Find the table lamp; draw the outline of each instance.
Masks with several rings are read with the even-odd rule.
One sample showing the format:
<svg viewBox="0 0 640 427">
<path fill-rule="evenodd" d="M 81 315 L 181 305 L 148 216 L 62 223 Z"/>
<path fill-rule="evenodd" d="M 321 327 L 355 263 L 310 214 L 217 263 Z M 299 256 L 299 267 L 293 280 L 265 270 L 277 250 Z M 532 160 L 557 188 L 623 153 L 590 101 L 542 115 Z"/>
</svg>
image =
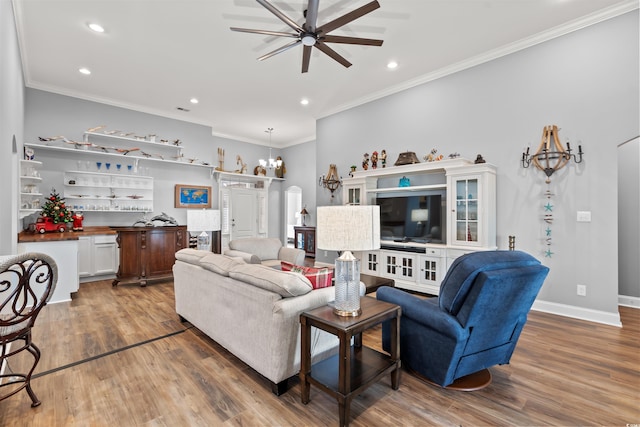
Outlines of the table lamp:
<svg viewBox="0 0 640 427">
<path fill-rule="evenodd" d="M 309 214 L 310 213 L 306 210 L 306 206 L 305 206 L 300 213 L 300 214 L 302 218 L 302 226 L 306 226 L 306 218 Z"/>
<path fill-rule="evenodd" d="M 351 251 L 359 251 L 380 249 L 380 207 L 376 205 L 372 206 L 323 206 L 317 208 L 316 233 L 317 248 L 324 250 L 334 250 L 342 253 L 335 261 L 335 292 L 334 313 L 341 316 L 357 316 L 361 314 L 360 303 L 360 260 L 354 257 Z"/>
<path fill-rule="evenodd" d="M 411 221 L 416 222 L 417 228 L 417 236 L 421 236 L 423 233 L 424 222 L 428 221 L 428 209 L 412 209 L 411 212 Z"/>
<path fill-rule="evenodd" d="M 187 211 L 187 229 L 192 235 L 192 232 L 201 232 L 197 238 L 197 250 L 210 250 L 211 239 L 208 232 L 220 230 L 220 211 L 211 209 L 191 209 Z"/>
</svg>

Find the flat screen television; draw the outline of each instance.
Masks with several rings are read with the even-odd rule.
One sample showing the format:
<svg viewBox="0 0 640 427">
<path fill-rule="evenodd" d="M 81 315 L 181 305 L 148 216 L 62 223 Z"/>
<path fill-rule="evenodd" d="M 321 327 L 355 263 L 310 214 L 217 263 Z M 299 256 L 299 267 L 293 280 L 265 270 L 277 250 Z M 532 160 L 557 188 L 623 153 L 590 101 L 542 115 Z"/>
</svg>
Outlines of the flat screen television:
<svg viewBox="0 0 640 427">
<path fill-rule="evenodd" d="M 376 198 L 376 204 L 380 206 L 381 229 L 381 241 L 428 243 L 446 243 L 445 236 L 445 217 L 444 212 L 446 208 L 445 192 L 434 194 L 398 196 L 389 196 L 381 195 Z"/>
</svg>

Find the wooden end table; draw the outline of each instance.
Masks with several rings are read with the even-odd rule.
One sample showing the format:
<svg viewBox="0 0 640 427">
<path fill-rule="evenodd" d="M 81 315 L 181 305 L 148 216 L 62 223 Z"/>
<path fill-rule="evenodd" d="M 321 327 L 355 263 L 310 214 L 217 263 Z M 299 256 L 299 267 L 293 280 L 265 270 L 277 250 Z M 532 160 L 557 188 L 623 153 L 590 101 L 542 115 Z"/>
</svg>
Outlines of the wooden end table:
<svg viewBox="0 0 640 427">
<path fill-rule="evenodd" d="M 334 314 L 332 306 L 324 306 L 301 314 L 301 367 L 300 374 L 302 403 L 307 404 L 310 399 L 310 388 L 311 384 L 338 400 L 340 426 L 347 426 L 350 418 L 350 405 L 353 398 L 369 386 L 387 374 L 391 374 L 391 384 L 394 391 L 399 388 L 401 369 L 399 335 L 401 311 L 400 306 L 366 296 L 361 298 L 362 315 L 355 317 L 344 317 Z M 319 362 L 311 366 L 311 330 L 312 326 L 333 334 L 339 338 L 339 354 Z M 362 345 L 362 331 L 388 320 L 391 320 L 391 356 Z M 355 344 L 351 345 L 352 336 Z"/>
</svg>

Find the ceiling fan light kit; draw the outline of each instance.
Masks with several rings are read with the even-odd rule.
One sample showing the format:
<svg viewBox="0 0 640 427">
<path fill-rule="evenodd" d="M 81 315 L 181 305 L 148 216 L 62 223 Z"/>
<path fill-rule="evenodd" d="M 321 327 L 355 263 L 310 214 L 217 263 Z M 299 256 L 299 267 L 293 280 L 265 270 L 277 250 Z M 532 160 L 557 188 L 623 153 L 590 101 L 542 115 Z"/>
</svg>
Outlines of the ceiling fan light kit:
<svg viewBox="0 0 640 427">
<path fill-rule="evenodd" d="M 346 59 L 331 48 L 325 43 L 335 43 L 374 46 L 382 46 L 383 40 L 344 36 L 336 36 L 327 34 L 379 8 L 381 4 L 376 0 L 372 1 L 319 27 L 316 28 L 319 4 L 319 0 L 309 0 L 307 8 L 304 12 L 305 22 L 300 25 L 280 11 L 266 0 L 255 0 L 291 28 L 295 33 L 276 31 L 231 27 L 232 31 L 291 38 L 295 40 L 281 47 L 258 58 L 259 62 L 299 45 L 303 45 L 302 73 L 308 72 L 311 53 L 311 48 L 315 47 L 345 67 L 353 65 Z"/>
</svg>

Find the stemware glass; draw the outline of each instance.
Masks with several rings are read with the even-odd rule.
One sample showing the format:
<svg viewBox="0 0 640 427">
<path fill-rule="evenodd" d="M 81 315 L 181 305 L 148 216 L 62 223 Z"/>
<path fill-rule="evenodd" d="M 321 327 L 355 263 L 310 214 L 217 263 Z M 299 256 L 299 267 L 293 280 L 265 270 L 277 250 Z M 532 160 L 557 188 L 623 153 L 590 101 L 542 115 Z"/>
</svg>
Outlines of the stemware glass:
<svg viewBox="0 0 640 427">
<path fill-rule="evenodd" d="M 121 168 L 122 165 L 120 164 L 116 164 L 117 171 L 120 172 Z"/>
<path fill-rule="evenodd" d="M 109 170 L 111 165 L 110 163 L 105 163 L 105 166 L 107 170 Z"/>
<path fill-rule="evenodd" d="M 102 162 L 96 162 L 97 170 L 100 171 L 102 164 Z"/>
</svg>

